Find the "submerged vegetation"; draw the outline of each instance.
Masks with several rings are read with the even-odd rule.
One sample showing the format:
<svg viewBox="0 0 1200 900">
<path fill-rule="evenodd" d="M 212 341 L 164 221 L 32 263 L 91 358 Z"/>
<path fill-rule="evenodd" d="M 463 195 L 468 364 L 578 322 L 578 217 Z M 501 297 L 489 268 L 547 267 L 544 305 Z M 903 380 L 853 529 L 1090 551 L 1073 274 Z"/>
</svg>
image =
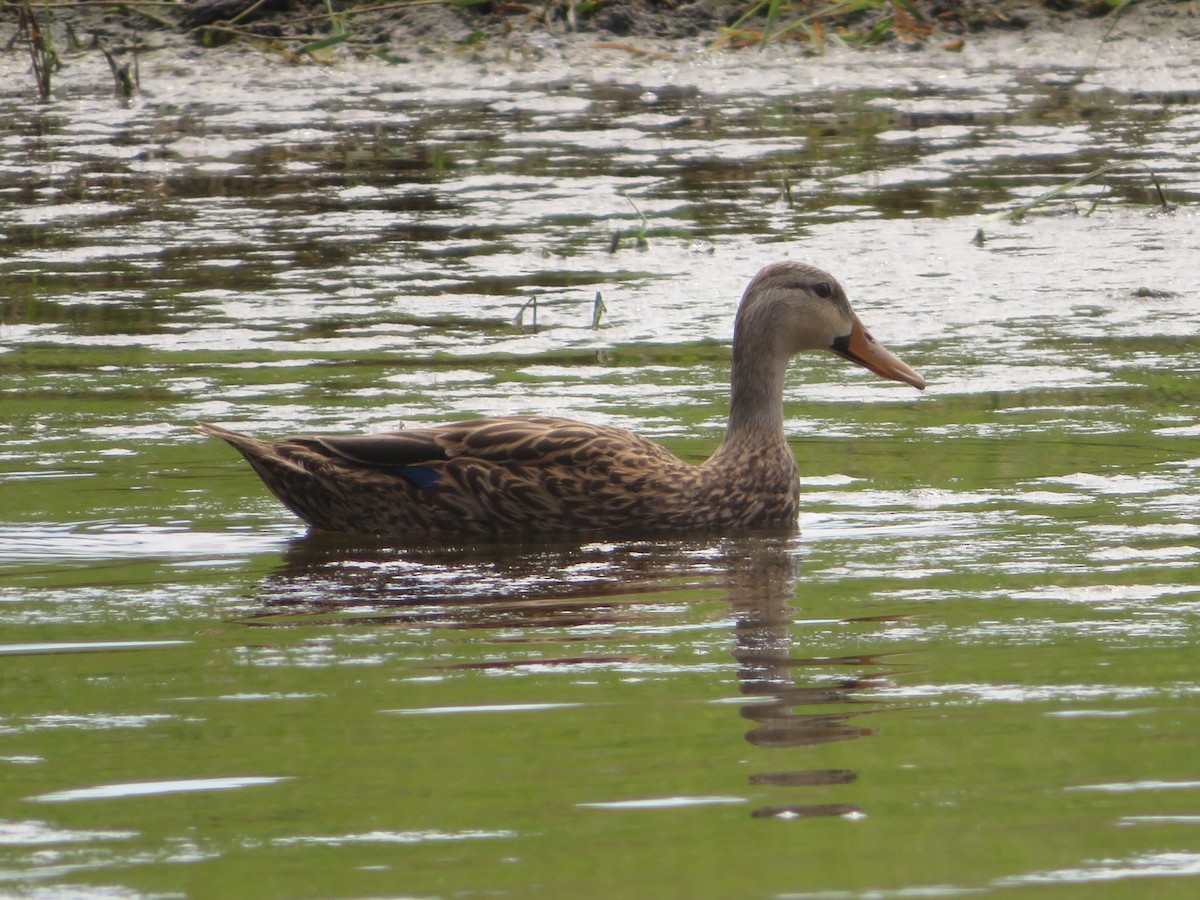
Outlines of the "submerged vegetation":
<svg viewBox="0 0 1200 900">
<path fill-rule="evenodd" d="M 1028 213 L 1046 206 L 1080 186 L 1099 181 L 1112 172 L 1123 169 L 1138 168 L 1146 172 L 1153 187 L 1160 211 L 1169 212 L 1172 208 L 1161 185 L 1158 175 L 1144 163 L 1136 160 L 1120 160 L 1096 168 L 1078 177 L 1059 185 L 1012 209 L 998 212 L 989 217 L 990 221 L 1020 222 Z M 1093 198 L 1086 213 L 1091 216 L 1111 187 L 1106 184 L 1104 193 Z M 987 240 L 982 227 L 977 230 L 973 239 L 974 243 L 981 245 Z"/>
</svg>

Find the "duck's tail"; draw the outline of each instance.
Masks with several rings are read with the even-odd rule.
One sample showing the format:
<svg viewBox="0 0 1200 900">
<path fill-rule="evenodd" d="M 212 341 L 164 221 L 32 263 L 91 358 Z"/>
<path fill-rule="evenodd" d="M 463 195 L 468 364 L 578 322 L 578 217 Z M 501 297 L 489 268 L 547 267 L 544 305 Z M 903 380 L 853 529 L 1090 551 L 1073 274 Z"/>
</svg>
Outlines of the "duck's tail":
<svg viewBox="0 0 1200 900">
<path fill-rule="evenodd" d="M 204 422 L 197 422 L 197 429 L 204 434 L 220 438 L 228 443 L 249 459 L 253 457 L 262 457 L 271 453 L 273 445 L 269 442 Z"/>
<path fill-rule="evenodd" d="M 345 530 L 332 526 L 319 501 L 323 492 L 321 483 L 304 464 L 307 460 L 295 453 L 286 452 L 291 442 L 276 443 L 256 438 L 201 421 L 197 426 L 202 433 L 222 439 L 236 449 L 248 462 L 264 483 L 279 500 L 293 512 L 314 527 L 330 530 Z"/>
</svg>

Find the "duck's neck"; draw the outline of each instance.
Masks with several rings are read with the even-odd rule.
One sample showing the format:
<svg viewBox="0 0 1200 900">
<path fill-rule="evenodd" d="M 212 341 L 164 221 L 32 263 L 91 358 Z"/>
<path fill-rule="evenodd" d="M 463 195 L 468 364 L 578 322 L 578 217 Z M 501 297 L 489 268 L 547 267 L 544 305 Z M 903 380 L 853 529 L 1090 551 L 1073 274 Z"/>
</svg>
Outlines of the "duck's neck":
<svg viewBox="0 0 1200 900">
<path fill-rule="evenodd" d="M 731 391 L 730 414 L 722 449 L 745 443 L 752 443 L 764 449 L 772 445 L 786 445 L 783 424 L 783 385 L 789 359 L 783 354 L 751 353 L 735 341 L 731 371 Z"/>
</svg>

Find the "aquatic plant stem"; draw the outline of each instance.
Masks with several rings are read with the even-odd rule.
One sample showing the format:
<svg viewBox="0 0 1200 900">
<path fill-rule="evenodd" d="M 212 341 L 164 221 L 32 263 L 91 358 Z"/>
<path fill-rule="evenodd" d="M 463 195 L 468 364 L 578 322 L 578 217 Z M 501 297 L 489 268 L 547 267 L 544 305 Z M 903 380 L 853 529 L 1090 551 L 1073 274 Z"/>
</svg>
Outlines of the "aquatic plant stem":
<svg viewBox="0 0 1200 900">
<path fill-rule="evenodd" d="M 1058 186 L 1011 210 L 994 213 L 985 220 L 990 222 L 1005 219 L 1011 222 L 1018 222 L 1030 211 L 1083 184 L 1088 183 L 1112 171 L 1124 168 L 1135 167 L 1145 169 L 1154 185 L 1161 208 L 1166 209 L 1169 205 L 1156 173 L 1145 164 L 1135 160 L 1126 160 L 1107 164 Z M 974 242 L 980 245 L 984 242 L 983 228 L 980 227 L 973 238 Z M 1089 214 L 1096 208 L 1094 202 Z"/>
<path fill-rule="evenodd" d="M 31 59 L 31 66 L 40 100 L 44 103 L 50 99 L 52 70 L 57 66 L 58 58 L 50 45 L 49 39 L 45 34 L 29 0 L 25 0 L 18 7 L 19 34 L 23 34 L 27 43 Z"/>
<path fill-rule="evenodd" d="M 1013 222 L 1018 221 L 1029 211 L 1080 185 L 1090 182 L 1107 173 L 1121 168 L 1138 167 L 1145 169 L 1149 174 L 1158 194 L 1161 205 L 1165 208 L 1167 203 L 1164 193 L 1153 170 L 1141 162 L 1128 160 L 1107 164 L 1059 186 L 1010 211 L 997 214 L 994 218 L 1006 218 Z"/>
</svg>

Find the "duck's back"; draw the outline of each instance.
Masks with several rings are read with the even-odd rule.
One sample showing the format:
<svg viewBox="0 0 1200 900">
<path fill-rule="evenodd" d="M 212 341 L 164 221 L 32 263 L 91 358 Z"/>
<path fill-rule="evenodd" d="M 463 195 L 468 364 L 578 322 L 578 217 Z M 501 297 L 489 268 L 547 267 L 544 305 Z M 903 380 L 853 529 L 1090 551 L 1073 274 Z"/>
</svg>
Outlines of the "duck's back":
<svg viewBox="0 0 1200 900">
<path fill-rule="evenodd" d="M 244 455 L 270 489 L 297 515 L 323 530 L 386 534 L 532 533 L 701 526 L 712 523 L 706 498 L 712 473 L 684 462 L 659 445 L 619 428 L 550 417 L 501 417 L 376 435 L 300 437 L 278 442 L 267 442 L 208 426 L 206 430 L 228 441 Z"/>
</svg>

